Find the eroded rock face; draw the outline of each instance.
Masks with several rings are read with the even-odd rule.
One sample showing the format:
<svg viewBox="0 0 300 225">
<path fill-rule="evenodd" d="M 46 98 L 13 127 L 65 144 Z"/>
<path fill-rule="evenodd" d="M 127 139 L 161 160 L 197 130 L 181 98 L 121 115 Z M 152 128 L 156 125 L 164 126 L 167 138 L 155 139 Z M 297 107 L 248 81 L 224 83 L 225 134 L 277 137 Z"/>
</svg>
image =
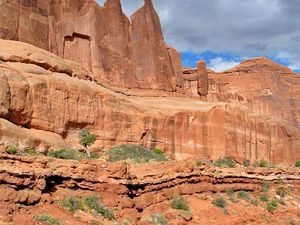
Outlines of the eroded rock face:
<svg viewBox="0 0 300 225">
<path fill-rule="evenodd" d="M 154 89 L 164 90 L 165 88 L 170 91 L 176 91 L 176 76 L 178 72 L 176 74 L 176 68 L 179 62 L 175 60 L 180 57 L 173 54 L 170 58 L 170 53 L 166 47 L 162 32 L 159 18 L 152 4 L 151 0 L 146 0 L 145 5 L 131 16 L 132 25 L 131 28 L 131 35 L 133 47 L 133 60 L 136 66 L 136 76 L 141 88 L 146 88 L 150 85 Z M 174 67 L 172 66 L 172 62 L 174 63 Z M 175 59 L 171 61 L 174 57 Z"/>
<path fill-rule="evenodd" d="M 231 69 L 222 73 L 213 73 L 209 74 L 209 100 L 214 101 L 220 101 L 234 103 L 249 110 L 249 112 L 259 115 L 284 120 L 288 122 L 293 126 L 299 129 L 300 125 L 300 106 L 299 102 L 300 90 L 300 77 L 289 69 L 289 68 L 281 66 L 266 58 L 261 57 L 261 58 L 250 59 Z"/>
<path fill-rule="evenodd" d="M 9 155 L 0 153 L 0 159 L 2 163 L 0 166 L 0 182 L 4 184 L 0 187 L 0 202 L 4 202 L 23 203 L 27 205 L 34 203 L 38 203 L 42 197 L 42 193 L 47 194 L 52 198 L 72 195 L 81 193 L 81 197 L 89 195 L 91 192 L 96 195 L 100 196 L 104 203 L 110 207 L 120 206 L 120 209 L 133 208 L 142 210 L 159 203 L 179 195 L 189 195 L 206 192 L 223 192 L 227 189 L 253 191 L 261 189 L 263 183 L 267 182 L 272 185 L 280 180 L 281 176 L 285 178 L 288 185 L 296 190 L 300 185 L 299 169 L 283 167 L 279 168 L 218 168 L 204 164 L 200 166 L 196 166 L 194 160 L 187 160 L 139 165 L 132 165 L 124 161 L 112 163 L 102 162 L 94 160 L 77 162 L 73 161 L 54 159 L 51 160 L 47 157 L 40 156 L 22 157 Z"/>
<path fill-rule="evenodd" d="M 208 93 L 208 77 L 207 72 L 206 65 L 205 61 L 199 61 L 197 64 L 197 91 L 200 97 L 206 97 Z"/>
<path fill-rule="evenodd" d="M 103 151 L 120 144 L 127 143 L 141 144 L 150 148 L 159 147 L 172 156 L 178 158 L 194 157 L 215 159 L 226 156 L 230 156 L 242 159 L 247 158 L 253 161 L 263 159 L 276 163 L 282 162 L 294 164 L 295 159 L 299 158 L 299 131 L 285 121 L 259 115 L 255 115 L 235 104 L 222 102 L 206 102 L 195 99 L 179 97 L 140 97 L 126 95 L 109 90 L 91 81 L 94 77 L 78 65 L 62 59 L 41 49 L 19 42 L 0 40 L 0 51 L 1 97 L 1 117 L 13 124 L 22 126 L 29 131 L 18 135 L 19 142 L 43 148 L 53 140 L 54 146 L 62 146 L 61 139 L 54 136 L 45 140 L 45 134 L 37 131 L 50 132 L 64 139 L 65 143 L 74 146 L 78 145 L 78 133 L 84 127 L 89 127 L 98 136 L 93 151 Z M 9 142 L 13 135 L 4 129 L 1 133 L 2 140 Z M 35 137 L 37 142 L 29 141 Z M 13 127 L 11 124 L 4 127 Z"/>
<path fill-rule="evenodd" d="M 139 165 L 122 162 L 109 163 L 96 160 L 86 160 L 80 161 L 62 160 L 41 156 L 16 156 L 0 153 L 0 222 L 13 221 L 15 225 L 32 224 L 37 224 L 36 216 L 45 213 L 54 217 L 63 222 L 76 225 L 87 224 L 92 220 L 100 218 L 91 216 L 90 212 L 77 210 L 75 214 L 63 208 L 61 202 L 71 197 L 82 199 L 88 196 L 98 196 L 103 204 L 114 212 L 114 216 L 117 222 L 121 223 L 126 218 L 130 217 L 134 224 L 141 225 L 146 224 L 142 218 L 146 218 L 150 214 L 159 212 L 167 218 L 169 223 L 176 224 L 224 224 L 229 225 L 233 223 L 242 224 L 246 221 L 255 224 L 262 224 L 266 221 L 262 219 L 267 216 L 273 220 L 275 225 L 281 225 L 281 220 L 277 223 L 279 215 L 284 215 L 287 221 L 291 218 L 298 218 L 299 208 L 298 200 L 300 183 L 299 169 L 282 166 L 278 168 L 259 168 L 238 166 L 238 168 L 218 168 L 208 162 L 201 165 L 195 165 L 195 160 L 174 161 Z M 255 199 L 262 194 L 264 184 L 268 184 L 270 199 L 274 197 L 275 190 L 279 187 L 284 188 L 288 193 L 284 200 L 285 205 L 279 207 L 274 213 L 270 213 L 265 210 L 265 203 L 259 203 L 259 207 L 251 205 L 248 201 L 239 200 L 239 204 L 228 204 L 227 208 L 228 212 L 237 212 L 226 216 L 226 223 L 220 221 L 224 221 L 224 211 L 210 203 L 228 189 L 235 191 L 243 190 L 248 192 L 251 198 Z M 181 212 L 171 208 L 171 200 L 176 196 L 183 196 L 193 214 Z M 100 220 L 105 224 L 112 224 L 116 221 Z M 82 215 L 79 220 L 76 215 Z M 23 207 L 16 207 L 21 203 Z M 203 213 L 208 216 L 203 217 Z"/>
<path fill-rule="evenodd" d="M 151 1 L 146 1 L 144 6 L 132 15 L 132 24 L 122 11 L 120 0 L 107 0 L 103 7 L 97 5 L 94 0 L 32 0 L 28 1 L 14 0 L 10 1 L 0 0 L 0 38 L 21 41 L 28 43 L 52 52 L 65 59 L 72 60 L 82 65 L 88 71 L 94 74 L 94 80 L 101 83 L 119 87 L 153 89 L 176 91 L 177 81 L 176 77 L 181 69 L 180 56 L 173 48 L 170 54 L 169 48 L 164 41 L 159 20 Z"/>
</svg>

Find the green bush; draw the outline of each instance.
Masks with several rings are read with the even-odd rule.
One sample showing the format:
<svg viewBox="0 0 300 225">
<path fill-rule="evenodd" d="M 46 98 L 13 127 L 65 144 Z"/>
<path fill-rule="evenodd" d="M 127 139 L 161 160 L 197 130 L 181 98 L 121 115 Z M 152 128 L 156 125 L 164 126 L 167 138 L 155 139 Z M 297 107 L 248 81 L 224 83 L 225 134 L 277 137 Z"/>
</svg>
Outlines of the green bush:
<svg viewBox="0 0 300 225">
<path fill-rule="evenodd" d="M 10 154 L 15 155 L 17 154 L 18 150 L 16 146 L 9 146 L 8 148 L 7 146 L 6 153 Z"/>
<path fill-rule="evenodd" d="M 295 166 L 298 167 L 300 167 L 300 160 L 299 160 L 295 162 Z"/>
<path fill-rule="evenodd" d="M 268 183 L 263 183 L 262 186 L 262 191 L 265 193 L 269 192 L 270 186 Z"/>
<path fill-rule="evenodd" d="M 276 190 L 276 194 L 283 198 L 286 196 L 287 192 L 285 188 L 281 186 L 282 187 L 277 188 Z"/>
<path fill-rule="evenodd" d="M 107 152 L 108 157 L 108 161 L 113 162 L 118 161 L 125 160 L 129 159 L 135 163 L 141 163 L 156 162 L 167 161 L 167 158 L 162 154 L 158 154 L 139 145 L 126 144 L 118 147 L 116 147 L 112 149 Z"/>
<path fill-rule="evenodd" d="M 52 151 L 48 153 L 48 156 L 51 157 L 60 159 L 73 160 L 79 160 L 84 158 L 86 156 L 78 151 L 70 149 L 60 149 L 58 150 Z"/>
<path fill-rule="evenodd" d="M 258 200 L 254 199 L 251 199 L 250 202 L 252 205 L 258 206 L 258 202 L 259 204 Z"/>
<path fill-rule="evenodd" d="M 224 167 L 224 166 L 228 167 L 233 168 L 236 166 L 236 161 L 233 159 L 229 157 L 225 157 L 227 158 L 218 158 L 220 159 L 216 160 L 215 165 L 219 167 Z"/>
<path fill-rule="evenodd" d="M 91 158 L 94 159 L 99 159 L 100 157 L 100 155 L 96 153 L 91 153 Z"/>
<path fill-rule="evenodd" d="M 110 209 L 100 203 L 100 199 L 96 196 L 92 195 L 85 198 L 84 201 L 85 205 L 90 209 L 95 211 L 96 213 L 101 215 L 105 218 L 110 220 L 114 220 L 115 219 L 114 214 Z"/>
<path fill-rule="evenodd" d="M 40 214 L 42 215 L 38 215 L 36 218 L 39 222 L 50 225 L 61 225 L 61 223 L 59 223 L 59 221 L 50 215 L 44 214 Z"/>
<path fill-rule="evenodd" d="M 259 163 L 259 167 L 264 167 L 262 168 L 267 167 L 268 167 L 269 164 L 268 163 L 266 160 L 261 160 Z"/>
<path fill-rule="evenodd" d="M 84 209 L 83 204 L 81 200 L 75 197 L 67 197 L 69 198 L 65 198 L 61 203 L 62 207 L 66 209 L 71 212 L 74 212 L 78 210 L 82 210 Z"/>
<path fill-rule="evenodd" d="M 220 196 L 216 198 L 212 203 L 216 206 L 220 208 L 221 208 L 225 209 L 227 205 L 227 204 L 226 200 L 221 196 Z"/>
<path fill-rule="evenodd" d="M 96 135 L 90 133 L 90 129 L 89 128 L 85 128 L 79 133 L 80 143 L 80 144 L 86 148 L 89 146 L 93 145 L 95 143 L 96 139 Z"/>
<path fill-rule="evenodd" d="M 250 201 L 250 197 L 248 192 L 244 191 L 240 191 L 237 193 L 237 197 L 244 200 L 249 201 Z"/>
<path fill-rule="evenodd" d="M 36 155 L 37 153 L 36 149 L 32 148 L 28 148 L 24 151 L 29 155 Z"/>
<path fill-rule="evenodd" d="M 264 194 L 260 196 L 260 200 L 264 202 L 268 202 L 269 201 L 269 197 L 267 193 L 264 193 Z"/>
<path fill-rule="evenodd" d="M 226 189 L 225 192 L 229 198 L 231 202 L 235 203 L 236 201 L 234 194 L 234 190 L 232 189 Z"/>
<path fill-rule="evenodd" d="M 167 220 L 162 214 L 158 213 L 153 213 L 155 214 L 151 214 L 147 219 L 147 223 L 148 222 L 152 224 L 159 225 L 168 225 L 168 221 Z"/>
<path fill-rule="evenodd" d="M 196 166 L 200 166 L 203 165 L 202 161 L 201 160 L 197 160 L 195 164 Z"/>
<path fill-rule="evenodd" d="M 163 155 L 164 154 L 162 150 L 158 148 L 154 148 L 156 149 L 153 149 L 153 152 L 156 154 Z"/>
<path fill-rule="evenodd" d="M 267 207 L 266 209 L 270 212 L 272 212 L 277 208 L 278 204 L 276 200 L 271 200 L 273 201 L 268 202 Z"/>
<path fill-rule="evenodd" d="M 171 205 L 173 209 L 176 209 L 184 211 L 189 211 L 189 207 L 187 203 L 182 197 L 178 196 L 176 198 L 175 196 L 172 200 Z"/>
<path fill-rule="evenodd" d="M 251 164 L 250 160 L 244 160 L 243 163 L 244 168 L 245 167 L 249 167 Z"/>
</svg>

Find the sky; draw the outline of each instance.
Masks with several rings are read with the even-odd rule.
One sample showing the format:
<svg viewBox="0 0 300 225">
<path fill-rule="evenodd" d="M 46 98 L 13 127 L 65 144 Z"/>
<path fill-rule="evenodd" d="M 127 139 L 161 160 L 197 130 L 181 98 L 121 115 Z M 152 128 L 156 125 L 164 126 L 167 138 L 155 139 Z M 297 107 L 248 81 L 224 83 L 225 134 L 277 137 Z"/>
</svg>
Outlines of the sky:
<svg viewBox="0 0 300 225">
<path fill-rule="evenodd" d="M 166 42 L 177 49 L 181 54 L 183 66 L 188 67 L 195 67 L 198 60 L 204 59 L 209 67 L 217 71 L 224 71 L 238 64 L 245 59 L 261 56 L 265 56 L 279 63 L 289 67 L 300 75 L 300 0 L 153 0 L 153 3 L 160 17 L 165 39 Z M 140 7 L 143 5 L 144 0 L 122 0 L 123 11 L 128 17 Z M 102 5 L 105 0 L 97 0 Z"/>
</svg>

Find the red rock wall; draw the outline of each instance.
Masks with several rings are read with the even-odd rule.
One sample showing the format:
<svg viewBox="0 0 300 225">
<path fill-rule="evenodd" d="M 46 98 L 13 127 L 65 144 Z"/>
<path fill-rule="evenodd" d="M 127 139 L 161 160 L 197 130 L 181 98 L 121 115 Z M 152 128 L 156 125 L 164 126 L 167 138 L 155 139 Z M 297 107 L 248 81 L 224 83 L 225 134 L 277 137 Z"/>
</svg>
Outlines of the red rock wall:
<svg viewBox="0 0 300 225">
<path fill-rule="evenodd" d="M 214 73 L 209 75 L 210 82 L 209 95 L 208 99 L 211 101 L 219 101 L 233 103 L 237 104 L 238 106 L 246 108 L 249 112 L 254 114 L 281 120 L 286 121 L 291 125 L 299 129 L 300 125 L 300 106 L 299 102 L 300 90 L 300 77 L 286 67 L 281 66 L 265 58 L 257 58 L 246 61 L 234 68 L 223 73 Z"/>
<path fill-rule="evenodd" d="M 132 15 L 132 24 L 122 12 L 120 0 L 107 0 L 103 7 L 97 5 L 94 0 L 32 0 L 28 1 L 14 0 L 10 1 L 0 0 L 0 38 L 23 41 L 52 52 L 64 58 L 73 60 L 79 63 L 94 74 L 94 80 L 101 83 L 121 87 L 152 89 L 171 91 L 176 91 L 177 81 L 176 75 L 181 71 L 180 54 L 170 54 L 164 40 L 159 19 L 155 11 L 151 1 L 147 0 L 144 6 Z"/>
<path fill-rule="evenodd" d="M 146 0 L 145 5 L 131 16 L 132 23 L 130 32 L 131 32 L 133 55 L 133 60 L 136 66 L 136 76 L 141 88 L 146 88 L 150 85 L 154 89 L 173 91 L 176 91 L 176 73 L 173 68 L 171 58 L 165 44 L 161 27 L 159 18 L 153 7 L 151 0 Z"/>
<path fill-rule="evenodd" d="M 197 64 L 197 89 L 198 95 L 202 97 L 206 97 L 208 93 L 208 87 L 209 89 L 208 82 L 208 76 L 207 72 L 206 65 L 205 61 L 199 61 Z"/>
<path fill-rule="evenodd" d="M 19 143 L 25 142 L 32 137 L 32 129 L 37 130 L 34 137 L 39 137 L 31 144 L 38 147 L 46 132 L 51 132 L 60 136 L 73 146 L 79 145 L 78 136 L 80 129 L 87 126 L 98 136 L 94 147 L 94 151 L 102 151 L 124 143 L 142 144 L 147 147 L 152 148 L 159 147 L 172 156 L 178 158 L 192 157 L 196 159 L 215 159 L 226 156 L 232 156 L 238 159 L 249 159 L 253 161 L 263 159 L 276 163 L 283 162 L 293 164 L 300 156 L 299 132 L 285 122 L 275 118 L 271 120 L 258 115 L 252 114 L 233 103 L 212 103 L 185 98 L 164 97 L 160 98 L 145 98 L 130 97 L 110 91 L 92 82 L 71 77 L 71 75 L 81 76 L 81 70 L 75 70 L 65 61 L 54 55 L 40 49 L 21 43 L 16 42 L 0 41 L 0 60 L 4 61 L 0 66 L 0 117 L 12 123 L 24 127 L 23 135 L 19 134 Z M 0 134 L 2 141 L 7 140 L 8 130 L 13 125 L 7 125 L 9 122 L 0 121 Z M 53 138 L 52 142 L 56 142 Z M 53 143 L 52 147 L 56 147 Z"/>
</svg>

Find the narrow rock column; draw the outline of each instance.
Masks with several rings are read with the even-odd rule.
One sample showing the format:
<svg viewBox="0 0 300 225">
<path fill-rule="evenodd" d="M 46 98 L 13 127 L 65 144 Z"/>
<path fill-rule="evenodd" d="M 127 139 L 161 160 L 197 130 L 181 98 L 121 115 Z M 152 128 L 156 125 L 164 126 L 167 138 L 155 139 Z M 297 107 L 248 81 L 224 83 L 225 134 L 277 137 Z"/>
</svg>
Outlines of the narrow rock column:
<svg viewBox="0 0 300 225">
<path fill-rule="evenodd" d="M 207 72 L 206 65 L 205 61 L 199 61 L 197 64 L 197 91 L 200 97 L 207 97 L 208 91 L 208 76 Z"/>
</svg>

